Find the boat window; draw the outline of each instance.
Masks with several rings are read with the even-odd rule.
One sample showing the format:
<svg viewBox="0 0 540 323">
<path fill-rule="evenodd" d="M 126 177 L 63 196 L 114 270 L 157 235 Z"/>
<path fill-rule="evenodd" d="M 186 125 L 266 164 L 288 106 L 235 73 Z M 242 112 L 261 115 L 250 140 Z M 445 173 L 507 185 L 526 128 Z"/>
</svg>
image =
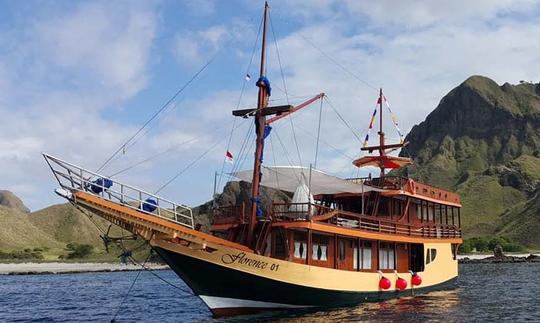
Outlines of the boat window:
<svg viewBox="0 0 540 323">
<path fill-rule="evenodd" d="M 358 268 L 358 248 L 356 247 L 354 247 L 353 252 L 353 269 L 357 270 Z"/>
<path fill-rule="evenodd" d="M 372 255 L 371 242 L 367 241 L 363 241 L 362 244 L 362 262 L 361 269 L 371 269 Z"/>
<path fill-rule="evenodd" d="M 379 253 L 379 269 L 395 269 L 395 258 L 394 245 L 389 243 L 382 243 L 380 244 Z"/>
<path fill-rule="evenodd" d="M 314 243 L 312 247 L 312 259 L 314 260 L 323 261 L 327 261 L 327 245 L 325 245 Z"/>
<path fill-rule="evenodd" d="M 288 253 L 285 244 L 285 239 L 284 234 L 282 231 L 278 231 L 275 235 L 275 244 L 274 248 L 275 248 L 274 252 L 276 257 L 286 257 Z"/>
<path fill-rule="evenodd" d="M 295 258 L 306 259 L 307 249 L 307 247 L 306 242 L 302 241 L 295 241 L 294 244 L 294 256 Z"/>
<path fill-rule="evenodd" d="M 431 249 L 427 249 L 426 258 L 426 264 L 430 264 L 429 263 L 434 261 L 436 257 L 437 253 L 437 250 L 435 249 L 429 248 Z"/>
<path fill-rule="evenodd" d="M 339 257 L 340 261 L 344 261 L 346 257 L 345 242 L 344 240 L 339 240 Z"/>
<path fill-rule="evenodd" d="M 418 204 L 416 204 L 416 214 L 417 218 L 421 220 L 422 218 L 422 211 L 421 202 L 420 200 Z"/>
</svg>

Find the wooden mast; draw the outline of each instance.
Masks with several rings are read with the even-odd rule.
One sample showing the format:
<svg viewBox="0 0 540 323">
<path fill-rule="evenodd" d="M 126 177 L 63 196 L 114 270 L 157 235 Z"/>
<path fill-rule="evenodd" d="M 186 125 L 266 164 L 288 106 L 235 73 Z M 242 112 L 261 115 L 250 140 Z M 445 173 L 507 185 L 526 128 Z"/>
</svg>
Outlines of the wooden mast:
<svg viewBox="0 0 540 323">
<path fill-rule="evenodd" d="M 252 199 L 251 206 L 251 212 L 248 224 L 248 233 L 246 242 L 248 246 L 252 244 L 254 231 L 257 223 L 257 211 L 260 189 L 262 155 L 264 142 L 264 132 L 266 117 L 261 111 L 267 106 L 267 88 L 264 86 L 259 86 L 257 108 L 255 116 L 256 146 L 254 160 L 254 165 L 252 183 L 252 191 L 251 195 Z M 269 6 L 265 0 L 263 24 L 261 55 L 260 66 L 260 76 L 259 80 L 265 76 L 266 48 L 267 20 Z"/>
<path fill-rule="evenodd" d="M 379 149 L 380 156 L 385 156 L 386 152 L 385 151 L 385 145 L 383 127 L 383 102 L 384 98 L 382 90 L 382 88 L 380 88 L 379 100 L 380 116 L 380 128 L 378 133 L 380 142 Z M 384 164 L 381 160 L 380 167 L 381 172 L 380 175 L 381 179 L 383 178 L 385 174 L 384 172 L 385 168 L 384 169 Z"/>
</svg>

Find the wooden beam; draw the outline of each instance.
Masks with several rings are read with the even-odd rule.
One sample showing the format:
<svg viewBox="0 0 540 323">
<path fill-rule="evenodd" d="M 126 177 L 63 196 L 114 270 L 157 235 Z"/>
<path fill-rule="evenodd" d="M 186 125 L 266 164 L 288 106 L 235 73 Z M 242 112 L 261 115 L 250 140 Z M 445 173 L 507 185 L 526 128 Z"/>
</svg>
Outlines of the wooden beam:
<svg viewBox="0 0 540 323">
<path fill-rule="evenodd" d="M 295 112 L 309 105 L 319 99 L 323 98 L 325 94 L 324 93 L 320 93 L 314 97 L 294 107 L 292 107 L 292 105 L 290 110 L 286 112 L 271 118 L 265 122 L 267 123 L 265 124 L 270 124 L 276 121 L 289 115 L 290 114 Z"/>
<path fill-rule="evenodd" d="M 382 150 L 397 148 L 405 147 L 410 142 L 404 142 L 406 143 L 392 144 L 382 146 Z M 368 147 L 362 147 L 361 150 L 364 151 L 368 151 L 372 152 L 372 151 L 381 149 L 381 146 L 370 146 Z"/>
<path fill-rule="evenodd" d="M 268 107 L 264 108 L 261 112 L 261 115 L 267 116 L 270 115 L 280 115 L 288 112 L 295 107 L 291 106 L 293 105 L 283 105 L 281 106 Z M 257 108 L 249 108 L 251 109 L 247 109 L 233 110 L 232 112 L 233 116 L 245 117 L 246 118 L 255 115 Z"/>
</svg>

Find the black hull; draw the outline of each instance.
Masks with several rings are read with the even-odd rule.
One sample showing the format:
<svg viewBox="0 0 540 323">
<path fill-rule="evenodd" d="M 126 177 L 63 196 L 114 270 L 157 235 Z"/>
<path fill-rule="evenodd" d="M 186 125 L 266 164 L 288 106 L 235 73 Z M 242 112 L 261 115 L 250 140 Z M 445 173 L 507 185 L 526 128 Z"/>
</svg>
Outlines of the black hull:
<svg viewBox="0 0 540 323">
<path fill-rule="evenodd" d="M 348 292 L 315 288 L 287 283 L 238 271 L 160 248 L 155 249 L 175 272 L 193 290 L 195 294 L 204 297 L 234 299 L 248 301 L 245 306 L 238 302 L 234 307 L 215 307 L 209 306 L 214 315 L 228 315 L 287 307 L 340 307 L 354 305 L 364 302 L 370 302 L 412 295 L 411 290 L 402 291 L 368 292 Z M 427 287 L 414 288 L 414 294 L 423 293 L 436 290 L 453 289 L 456 285 L 456 277 L 442 283 Z M 249 302 L 260 302 L 257 307 L 251 308 Z M 271 306 L 274 304 L 288 306 Z"/>
</svg>

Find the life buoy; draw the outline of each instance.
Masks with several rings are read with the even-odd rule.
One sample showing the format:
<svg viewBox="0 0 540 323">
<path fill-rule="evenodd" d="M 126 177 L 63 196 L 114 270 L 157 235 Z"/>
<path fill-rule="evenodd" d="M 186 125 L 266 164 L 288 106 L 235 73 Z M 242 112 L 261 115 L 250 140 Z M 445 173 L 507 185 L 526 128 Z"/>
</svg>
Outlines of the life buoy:
<svg viewBox="0 0 540 323">
<path fill-rule="evenodd" d="M 406 280 L 402 278 L 398 278 L 396 281 L 396 287 L 398 290 L 402 290 L 406 289 L 407 285 L 407 281 Z"/>
<path fill-rule="evenodd" d="M 421 285 L 422 281 L 421 277 L 416 273 L 415 272 L 412 276 L 411 283 L 412 281 L 412 285 L 417 286 Z"/>
<path fill-rule="evenodd" d="M 385 290 L 390 288 L 391 286 L 391 281 L 387 278 L 383 276 L 380 279 L 379 284 L 379 288 Z"/>
<path fill-rule="evenodd" d="M 416 184 L 414 180 L 413 179 L 409 179 L 408 182 L 408 186 L 410 191 L 413 195 L 416 194 Z"/>
</svg>

